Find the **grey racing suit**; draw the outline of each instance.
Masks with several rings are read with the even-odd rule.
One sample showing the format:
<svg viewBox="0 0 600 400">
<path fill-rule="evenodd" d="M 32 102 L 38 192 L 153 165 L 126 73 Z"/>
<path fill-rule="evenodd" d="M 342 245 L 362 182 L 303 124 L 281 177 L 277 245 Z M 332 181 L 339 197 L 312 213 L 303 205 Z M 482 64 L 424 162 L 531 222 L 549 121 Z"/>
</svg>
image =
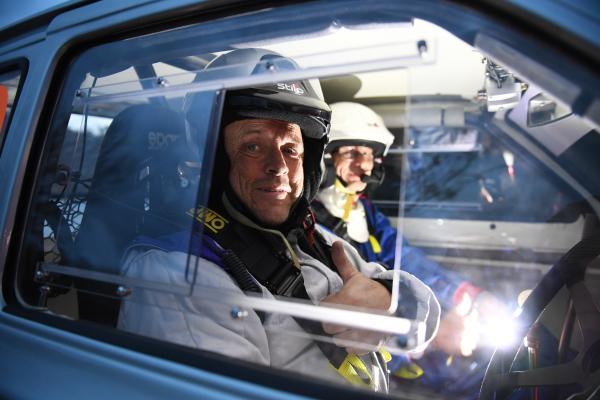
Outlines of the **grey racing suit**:
<svg viewBox="0 0 600 400">
<path fill-rule="evenodd" d="M 240 318 L 232 318 L 232 304 L 221 300 L 229 294 L 243 295 L 241 289 L 225 270 L 214 262 L 180 251 L 167 251 L 159 246 L 134 245 L 125 253 L 122 271 L 124 276 L 143 282 L 161 283 L 166 288 L 189 288 L 193 281 L 193 295 L 187 291 L 137 290 L 122 303 L 118 324 L 119 329 L 154 338 L 311 376 L 341 382 L 347 381 L 330 364 L 315 342 L 292 317 L 285 314 L 285 302 L 281 304 L 281 313 L 267 313 L 262 320 L 257 313 L 252 311 Z M 293 240 L 289 241 L 299 260 L 306 290 L 312 302 L 317 304 L 329 295 L 338 292 L 344 284 L 338 274 L 318 260 L 303 252 Z M 408 273 L 400 272 L 400 283 L 417 300 L 414 311 L 415 318 L 426 322 L 426 344 L 434 337 L 439 323 L 440 306 L 431 290 L 418 279 Z M 394 271 L 387 270 L 377 263 L 365 262 L 351 245 L 344 241 L 345 254 L 359 271 L 371 278 L 392 279 Z M 386 372 L 380 370 L 386 367 L 373 364 L 369 366 L 374 382 L 370 384 L 372 390 L 387 391 Z M 340 238 L 317 227 L 329 245 Z M 263 298 L 275 298 L 264 286 L 260 285 Z M 400 304 L 404 294 L 400 291 Z"/>
</svg>

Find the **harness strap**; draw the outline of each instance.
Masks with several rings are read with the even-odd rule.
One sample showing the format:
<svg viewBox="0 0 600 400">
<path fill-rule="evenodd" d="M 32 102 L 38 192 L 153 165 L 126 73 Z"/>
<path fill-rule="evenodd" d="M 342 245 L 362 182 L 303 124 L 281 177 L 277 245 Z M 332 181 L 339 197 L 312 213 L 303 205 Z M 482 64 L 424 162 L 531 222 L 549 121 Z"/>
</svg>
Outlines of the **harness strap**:
<svg viewBox="0 0 600 400">
<path fill-rule="evenodd" d="M 395 371 L 394 371 L 393 375 L 403 379 L 412 380 L 420 378 L 424 374 L 424 370 L 415 362 L 411 362 L 407 365 L 402 367 Z"/>
<path fill-rule="evenodd" d="M 369 242 L 375 254 L 377 254 L 381 253 L 382 250 L 379 242 L 375 236 L 371 234 L 369 236 Z"/>
<path fill-rule="evenodd" d="M 354 207 L 355 201 L 355 197 L 357 197 L 353 194 L 349 194 L 346 199 L 344 206 L 344 213 L 342 219 L 344 222 L 348 222 L 349 217 L 353 207 Z"/>
<path fill-rule="evenodd" d="M 352 243 L 357 243 L 348 237 L 346 223 L 345 219 L 336 217 L 329 212 L 325 206 L 317 201 L 314 201 L 312 205 L 316 215 L 316 219 L 324 226 L 337 235 Z M 365 208 L 367 216 L 367 224 L 369 235 L 369 243 L 374 253 L 379 254 L 382 250 L 381 245 L 375 235 L 376 230 L 374 224 L 373 217 L 375 213 L 374 207 L 371 202 L 366 199 L 363 195 L 359 195 L 359 199 Z M 350 195 L 348 195 L 348 199 L 350 199 Z"/>
<path fill-rule="evenodd" d="M 372 381 L 372 377 L 362 359 L 356 355 L 352 354 L 349 354 L 338 368 L 336 368 L 337 372 L 344 377 L 355 386 L 363 386 L 370 387 Z"/>
<path fill-rule="evenodd" d="M 344 360 L 338 368 L 335 368 L 339 374 L 354 385 L 357 386 L 367 387 L 371 388 L 374 383 L 374 379 L 372 374 L 363 360 L 360 356 L 353 354 L 349 354 Z M 386 371 L 386 364 L 391 360 L 392 356 L 385 348 L 381 348 L 379 351 L 370 354 L 375 358 L 374 363 L 379 365 Z"/>
<path fill-rule="evenodd" d="M 314 201 L 311 206 L 315 214 L 317 221 L 322 225 L 328 229 L 335 234 L 349 241 L 346 230 L 346 225 L 344 221 L 340 218 L 333 216 L 326 208 L 323 204 L 317 201 Z"/>
</svg>

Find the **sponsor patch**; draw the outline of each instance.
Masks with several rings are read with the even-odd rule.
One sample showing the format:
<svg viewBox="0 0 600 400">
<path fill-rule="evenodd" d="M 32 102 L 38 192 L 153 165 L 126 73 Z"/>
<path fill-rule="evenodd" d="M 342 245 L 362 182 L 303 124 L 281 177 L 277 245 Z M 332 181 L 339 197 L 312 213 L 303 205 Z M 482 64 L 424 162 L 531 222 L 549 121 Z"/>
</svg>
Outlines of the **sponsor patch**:
<svg viewBox="0 0 600 400">
<path fill-rule="evenodd" d="M 168 133 L 150 131 L 147 136 L 148 142 L 148 150 L 159 150 L 164 149 L 174 142 L 178 139 L 178 135 L 174 134 L 166 134 Z"/>
<path fill-rule="evenodd" d="M 208 208 L 201 206 L 196 207 L 198 208 L 192 208 L 187 211 L 187 215 L 188 215 L 194 218 L 199 222 L 203 223 L 205 227 L 214 233 L 218 233 L 228 224 L 228 220 L 219 214 L 212 210 Z"/>
</svg>

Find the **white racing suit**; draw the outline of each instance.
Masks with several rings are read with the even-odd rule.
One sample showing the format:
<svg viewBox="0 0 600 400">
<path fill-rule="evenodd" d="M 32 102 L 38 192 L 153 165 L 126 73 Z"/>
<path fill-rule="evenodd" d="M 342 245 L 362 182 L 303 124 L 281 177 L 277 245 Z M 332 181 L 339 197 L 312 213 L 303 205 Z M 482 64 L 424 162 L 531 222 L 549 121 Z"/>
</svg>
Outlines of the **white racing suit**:
<svg viewBox="0 0 600 400">
<path fill-rule="evenodd" d="M 200 296 L 181 295 L 151 290 L 135 291 L 122 305 L 117 326 L 122 330 L 265 365 L 328 380 L 343 382 L 347 381 L 331 364 L 316 344 L 292 317 L 285 314 L 285 302 L 281 313 L 267 313 L 262 322 L 257 313 L 251 312 L 241 318 L 232 318 L 232 304 Z M 195 292 L 202 292 L 203 287 L 215 288 L 226 293 L 242 291 L 222 266 L 206 258 L 199 258 L 156 241 L 133 245 L 125 255 L 122 270 L 123 275 L 136 280 L 158 282 L 172 286 L 190 287 L 190 269 L 186 281 L 186 268 L 197 266 L 197 274 L 195 278 Z M 299 259 L 305 287 L 311 301 L 317 303 L 342 288 L 343 282 L 337 273 L 316 259 L 308 255 L 290 240 L 291 244 Z M 404 291 L 417 299 L 413 315 L 427 324 L 426 338 L 428 343 L 436 333 L 439 321 L 440 307 L 431 290 L 419 280 L 408 273 L 401 272 L 401 304 Z M 368 277 L 390 279 L 393 273 L 376 263 L 365 262 L 351 245 L 344 241 L 346 255 L 357 269 Z M 372 390 L 387 392 L 387 376 L 384 365 L 369 362 L 368 357 L 362 357 L 373 380 L 369 385 Z M 321 228 L 317 228 L 328 243 L 341 239 Z M 273 298 L 272 294 L 260 284 L 263 298 Z"/>
</svg>

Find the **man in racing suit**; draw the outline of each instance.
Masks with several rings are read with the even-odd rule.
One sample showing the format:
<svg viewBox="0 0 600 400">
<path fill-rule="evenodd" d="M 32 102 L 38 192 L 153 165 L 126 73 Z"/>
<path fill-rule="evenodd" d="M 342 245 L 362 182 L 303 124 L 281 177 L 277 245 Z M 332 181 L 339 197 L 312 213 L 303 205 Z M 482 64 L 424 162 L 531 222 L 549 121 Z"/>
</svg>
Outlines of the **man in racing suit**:
<svg viewBox="0 0 600 400">
<path fill-rule="evenodd" d="M 350 242 L 366 260 L 380 263 L 389 268 L 393 268 L 397 252 L 397 229 L 391 225 L 389 219 L 375 207 L 366 195 L 367 184 L 378 185 L 383 179 L 383 159 L 394 139 L 393 135 L 385 126 L 382 118 L 369 108 L 359 103 L 342 102 L 331 104 L 332 114 L 330 141 L 326 149 L 326 165 L 328 172 L 321 189 L 312 205 L 317 217 L 317 221 L 334 233 Z M 499 302 L 491 295 L 454 272 L 429 259 L 423 251 L 411 245 L 401 236 L 401 270 L 411 273 L 432 288 L 447 316 L 442 322 L 438 336 L 432 345 L 450 354 L 469 356 L 477 345 L 468 334 L 463 336 L 465 318 L 476 307 L 497 307 Z M 423 372 L 419 365 L 413 364 L 405 368 L 398 364 L 396 374 L 408 378 L 418 378 Z M 398 358 L 395 362 L 402 364 Z"/>
<path fill-rule="evenodd" d="M 166 282 L 173 287 L 188 286 L 193 274 L 194 295 L 146 291 L 123 303 L 119 317 L 119 327 L 125 330 L 262 364 L 332 380 L 346 382 L 384 392 L 388 390 L 386 361 L 391 357 L 381 346 L 387 338 L 385 334 L 336 324 L 316 322 L 289 316 L 285 311 L 266 313 L 251 308 L 235 313 L 228 298 L 237 298 L 247 292 L 269 299 L 279 296 L 298 298 L 317 304 L 323 303 L 368 308 L 380 313 L 390 309 L 392 272 L 378 264 L 364 261 L 351 245 L 316 225 L 309 203 L 316 194 L 322 173 L 320 166 L 329 128 L 330 110 L 321 98 L 319 84 L 305 80 L 226 92 L 208 207 L 198 206 L 181 210 L 181 216 L 194 222 L 194 229 L 155 237 L 139 236 L 125 255 L 122 271 L 127 277 L 148 281 Z M 400 274 L 400 300 L 398 309 L 403 316 L 423 320 L 427 326 L 425 347 L 435 334 L 439 320 L 439 305 L 430 289 L 409 273 Z M 262 49 L 243 49 L 220 55 L 206 69 L 235 65 L 236 74 L 246 67 L 248 75 L 296 66 L 292 60 Z M 195 109 L 192 97 L 186 115 L 191 126 L 200 109 Z M 191 179 L 186 179 L 182 189 L 194 191 Z M 313 339 L 313 335 L 328 336 L 332 341 L 323 342 Z M 183 168 L 178 168 L 175 175 L 181 178 Z"/>
</svg>

